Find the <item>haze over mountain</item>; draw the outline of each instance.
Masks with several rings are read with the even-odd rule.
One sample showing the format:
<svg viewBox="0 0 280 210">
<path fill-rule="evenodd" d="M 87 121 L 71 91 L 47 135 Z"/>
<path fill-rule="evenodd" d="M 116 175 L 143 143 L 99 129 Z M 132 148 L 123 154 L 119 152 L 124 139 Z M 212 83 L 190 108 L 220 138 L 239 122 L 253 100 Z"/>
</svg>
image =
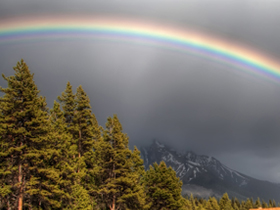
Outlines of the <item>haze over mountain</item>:
<svg viewBox="0 0 280 210">
<path fill-rule="evenodd" d="M 195 196 L 206 198 L 210 196 L 221 197 L 226 191 L 230 197 L 236 197 L 243 200 L 252 197 L 255 199 L 259 198 L 267 200 L 271 199 L 275 199 L 276 201 L 280 201 L 280 185 L 267 181 L 259 180 L 232 169 L 221 163 L 220 161 L 213 157 L 204 155 L 198 155 L 191 151 L 187 151 L 183 154 L 178 152 L 172 148 L 156 140 L 155 139 L 150 146 L 141 148 L 141 153 L 144 160 L 145 167 L 146 169 L 155 162 L 159 163 L 160 161 L 164 161 L 167 165 L 172 167 L 176 172 L 177 176 L 183 181 L 182 193 L 190 195 L 191 193 Z"/>
</svg>

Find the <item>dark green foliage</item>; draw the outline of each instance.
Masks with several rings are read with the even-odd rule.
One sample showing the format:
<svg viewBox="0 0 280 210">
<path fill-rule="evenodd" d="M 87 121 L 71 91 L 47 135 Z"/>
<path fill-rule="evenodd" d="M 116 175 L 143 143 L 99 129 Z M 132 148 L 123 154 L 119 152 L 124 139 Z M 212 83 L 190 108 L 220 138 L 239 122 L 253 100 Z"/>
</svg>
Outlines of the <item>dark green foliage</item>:
<svg viewBox="0 0 280 210">
<path fill-rule="evenodd" d="M 115 114 L 113 118 L 109 117 L 106 125 L 106 129 L 103 134 L 103 139 L 101 139 L 96 143 L 95 148 L 96 158 L 98 170 L 96 176 L 96 180 L 97 188 L 95 193 L 100 202 L 104 202 L 109 209 L 141 209 L 145 208 L 145 200 L 143 187 L 141 184 L 141 176 L 144 172 L 143 160 L 141 160 L 139 151 L 135 148 L 133 152 L 128 148 L 128 138 L 126 134 L 122 133 L 122 126 Z"/>
<path fill-rule="evenodd" d="M 246 202 L 245 203 L 245 209 L 248 210 L 253 208 L 253 204 L 251 199 L 247 198 Z"/>
<path fill-rule="evenodd" d="M 101 138 L 100 131 L 97 121 L 95 117 L 91 112 L 90 100 L 81 85 L 77 89 L 77 93 L 74 95 L 72 91 L 72 87 L 68 81 L 66 88 L 61 97 L 58 97 L 62 104 L 64 116 L 64 121 L 71 140 L 69 141 L 70 145 L 68 153 L 71 160 L 71 166 L 74 171 L 74 183 L 82 186 L 90 195 L 94 185 L 94 152 L 93 150 L 95 141 L 100 138 Z"/>
<path fill-rule="evenodd" d="M 272 206 L 273 208 L 276 207 L 276 203 L 274 199 L 272 202 Z"/>
<path fill-rule="evenodd" d="M 219 204 L 218 203 L 215 197 L 210 197 L 207 202 L 206 205 L 205 209 L 210 210 L 220 210 Z"/>
<path fill-rule="evenodd" d="M 87 169 L 93 168 L 93 162 L 91 159 L 93 156 L 94 135 L 93 131 L 94 121 L 91 111 L 90 100 L 80 85 L 77 89 L 75 100 L 76 108 L 75 106 L 73 121 L 73 137 L 74 143 L 76 147 L 76 154 L 75 156 L 77 160 L 76 171 L 81 172 L 84 166 Z"/>
<path fill-rule="evenodd" d="M 220 200 L 219 203 L 220 210 L 230 210 L 231 206 L 231 200 L 229 198 L 227 193 L 225 193 Z"/>
<path fill-rule="evenodd" d="M 232 207 L 234 210 L 239 210 L 239 205 L 238 207 L 237 203 L 233 202 L 235 203 L 232 205 Z"/>
<path fill-rule="evenodd" d="M 234 202 L 239 209 L 241 205 L 238 199 L 236 198 L 234 198 Z M 234 207 L 234 204 L 233 205 Z"/>
<path fill-rule="evenodd" d="M 74 182 L 74 171 L 72 165 L 72 154 L 70 149 L 71 143 L 71 136 L 68 132 L 67 127 L 65 121 L 64 115 L 60 108 L 60 104 L 55 101 L 54 104 L 53 109 L 51 109 L 49 118 L 51 126 L 50 131 L 51 131 L 49 135 L 52 140 L 52 144 L 51 146 L 54 151 L 49 165 L 59 171 L 59 176 L 58 183 L 61 190 L 62 188 L 64 195 L 60 197 L 61 206 L 66 207 L 72 201 L 71 197 L 72 193 L 72 186 Z"/>
<path fill-rule="evenodd" d="M 255 208 L 259 208 L 263 206 L 262 205 L 259 198 L 258 198 L 255 203 L 253 207 Z"/>
<path fill-rule="evenodd" d="M 18 207 L 18 209 L 22 209 L 24 203 L 28 205 L 40 206 L 46 209 L 53 207 L 59 207 L 59 203 L 56 199 L 62 192 L 57 187 L 56 182 L 58 175 L 56 171 L 47 167 L 50 158 L 53 152 L 49 146 L 51 144 L 51 140 L 48 135 L 49 129 L 48 116 L 45 99 L 39 95 L 39 91 L 33 80 L 33 74 L 31 74 L 28 67 L 22 59 L 14 69 L 16 75 L 8 77 L 2 76 L 8 83 L 8 88 L 1 88 L 0 90 L 5 94 L 1 100 L 1 160 L 1 169 L 0 173 L 1 179 L 1 184 L 4 190 L 1 190 L 1 195 L 8 205 L 12 208 Z"/>
<path fill-rule="evenodd" d="M 146 173 L 144 177 L 144 181 L 146 189 L 146 194 L 147 198 L 151 205 L 150 209 L 154 210 L 155 209 L 160 209 L 164 208 L 169 209 L 183 209 L 184 205 L 184 200 L 181 194 L 181 190 L 182 182 L 176 177 L 176 173 L 171 167 L 167 168 L 165 163 L 161 162 L 160 164 L 154 163 Z"/>
<path fill-rule="evenodd" d="M 239 208 L 241 210 L 246 210 L 245 203 L 245 201 L 242 201 Z"/>
<path fill-rule="evenodd" d="M 263 200 L 262 201 L 262 208 L 268 208 L 268 207 L 267 203 Z"/>
<path fill-rule="evenodd" d="M 72 197 L 73 201 L 71 203 L 66 209 L 69 210 L 92 210 L 95 203 L 93 202 L 88 194 L 87 190 L 82 187 L 81 185 L 77 184 L 76 184 L 71 187 L 72 195 Z"/>
<path fill-rule="evenodd" d="M 74 154 L 74 166 L 76 173 L 76 177 L 77 183 L 81 184 L 88 192 L 89 194 L 93 195 L 92 192 L 95 186 L 94 179 L 95 167 L 94 150 L 93 152 L 95 142 L 101 138 L 99 126 L 96 119 L 94 115 L 91 111 L 90 101 L 87 95 L 81 86 L 79 86 L 75 95 L 75 102 L 76 106 L 74 111 L 73 124 L 73 137 L 74 147 L 76 154 Z"/>
<path fill-rule="evenodd" d="M 66 124 L 68 129 L 69 133 L 73 134 L 73 124 L 74 112 L 76 107 L 75 100 L 75 96 L 73 93 L 71 84 L 68 81 L 65 91 L 61 93 L 63 94 L 60 96 L 58 96 L 58 100 L 61 102 Z"/>
<path fill-rule="evenodd" d="M 190 200 L 190 206 L 191 210 L 196 210 L 197 208 L 197 206 L 194 198 L 193 197 L 192 193 L 189 200 Z"/>
<path fill-rule="evenodd" d="M 236 198 L 231 199 L 225 193 L 218 203 L 215 197 L 211 197 L 207 200 L 194 198 L 191 194 L 190 198 L 184 199 L 181 195 L 182 182 L 176 177 L 176 173 L 171 167 L 167 168 L 164 162 L 150 166 L 149 170 L 145 172 L 140 153 L 136 146 L 132 152 L 128 146 L 128 136 L 123 133 L 121 124 L 116 116 L 108 118 L 105 130 L 100 126 L 91 110 L 90 101 L 82 86 L 79 86 L 75 95 L 69 81 L 65 90 L 59 98 L 61 105 L 55 101 L 52 109 L 48 113 L 45 98 L 39 96 L 39 92 L 26 63 L 22 60 L 14 68 L 15 74 L 9 77 L 3 76 L 8 84 L 7 88 L 0 87 L 0 91 L 4 94 L 0 99 L 0 210 L 11 210 L 18 209 L 47 210 L 51 209 L 62 210 L 84 210 L 101 209 L 122 210 L 126 209 L 177 210 L 247 210 L 260 207 L 267 208 L 267 202 L 258 198 L 254 203 L 252 198 L 241 202 Z M 276 207 L 275 200 L 269 200 L 269 207 Z"/>
</svg>

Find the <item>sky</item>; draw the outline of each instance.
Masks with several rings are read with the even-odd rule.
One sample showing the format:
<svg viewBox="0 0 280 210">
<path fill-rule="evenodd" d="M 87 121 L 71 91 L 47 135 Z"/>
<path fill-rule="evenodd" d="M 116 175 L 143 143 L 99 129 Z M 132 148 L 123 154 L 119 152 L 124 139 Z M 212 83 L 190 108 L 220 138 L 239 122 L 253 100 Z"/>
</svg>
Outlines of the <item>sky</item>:
<svg viewBox="0 0 280 210">
<path fill-rule="evenodd" d="M 130 138 L 130 146 L 148 146 L 154 138 L 182 152 L 192 151 L 202 155 L 212 155 L 228 167 L 255 178 L 280 183 L 280 78 L 270 79 L 264 76 L 252 74 L 231 63 L 220 62 L 210 57 L 179 50 L 172 50 L 163 43 L 130 40 L 126 41 L 115 39 L 85 38 L 78 35 L 71 39 L 37 39 L 33 41 L 23 39 L 16 42 L 0 42 L 0 72 L 7 76 L 14 75 L 12 68 L 22 57 L 35 75 L 34 79 L 43 96 L 47 98 L 48 107 L 52 108 L 53 102 L 65 88 L 68 80 L 75 90 L 79 85 L 83 86 L 91 101 L 92 110 L 95 114 L 100 125 L 104 127 L 107 117 L 117 114 L 124 130 Z M 93 20 L 98 17 L 139 22 L 186 31 L 192 30 L 207 37 L 211 37 L 258 52 L 277 62 L 280 56 L 280 1 L 274 0 L 195 0 L 173 1 L 160 0 L 152 1 L 76 1 L 68 0 L 53 1 L 13 0 L 0 0 L 0 26 L 12 19 L 16 22 L 26 18 L 37 20 L 67 16 L 73 19 L 83 17 Z M 0 78 L 0 86 L 6 87 L 6 82 Z"/>
</svg>

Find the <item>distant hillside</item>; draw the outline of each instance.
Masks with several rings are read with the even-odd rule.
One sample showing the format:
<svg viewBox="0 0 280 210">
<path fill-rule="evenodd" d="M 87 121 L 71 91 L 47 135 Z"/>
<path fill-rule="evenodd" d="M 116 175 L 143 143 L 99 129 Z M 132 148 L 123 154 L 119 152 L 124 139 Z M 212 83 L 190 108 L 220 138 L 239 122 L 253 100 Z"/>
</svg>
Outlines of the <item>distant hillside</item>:
<svg viewBox="0 0 280 210">
<path fill-rule="evenodd" d="M 273 199 L 278 202 L 280 201 L 280 188 L 279 184 L 269 182 L 256 179 L 236 171 L 229 168 L 213 157 L 211 157 L 204 155 L 198 155 L 193 152 L 186 151 L 184 154 L 179 153 L 173 149 L 163 144 L 158 141 L 154 141 L 150 146 L 141 149 L 141 153 L 146 169 L 150 165 L 155 162 L 165 161 L 167 165 L 172 167 L 183 182 L 182 193 L 190 195 L 191 193 L 196 196 L 207 198 L 210 196 L 221 197 L 226 191 L 230 197 L 236 197 L 243 200 L 253 197 L 255 199 L 260 198 L 266 200 Z"/>
</svg>

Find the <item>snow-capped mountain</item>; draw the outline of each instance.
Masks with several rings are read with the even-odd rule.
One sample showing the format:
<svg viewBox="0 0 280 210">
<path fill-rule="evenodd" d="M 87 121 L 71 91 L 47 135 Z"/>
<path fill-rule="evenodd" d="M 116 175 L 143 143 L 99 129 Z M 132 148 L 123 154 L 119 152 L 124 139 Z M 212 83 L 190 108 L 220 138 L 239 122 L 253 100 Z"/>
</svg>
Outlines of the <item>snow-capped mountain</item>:
<svg viewBox="0 0 280 210">
<path fill-rule="evenodd" d="M 182 194 L 189 194 L 191 193 L 197 196 L 204 197 L 214 196 L 219 197 L 223 195 L 226 191 L 230 197 L 236 197 L 243 200 L 252 197 L 255 199 L 259 197 L 266 200 L 271 199 L 275 199 L 276 201 L 280 201 L 280 185 L 269 182 L 258 180 L 231 169 L 223 164 L 215 158 L 204 155 L 198 155 L 193 152 L 188 151 L 183 154 L 179 153 L 173 149 L 157 141 L 155 141 L 148 147 L 141 149 L 141 153 L 146 169 L 155 162 L 159 163 L 162 159 L 167 165 L 172 167 L 176 172 L 177 176 L 183 181 Z"/>
</svg>

